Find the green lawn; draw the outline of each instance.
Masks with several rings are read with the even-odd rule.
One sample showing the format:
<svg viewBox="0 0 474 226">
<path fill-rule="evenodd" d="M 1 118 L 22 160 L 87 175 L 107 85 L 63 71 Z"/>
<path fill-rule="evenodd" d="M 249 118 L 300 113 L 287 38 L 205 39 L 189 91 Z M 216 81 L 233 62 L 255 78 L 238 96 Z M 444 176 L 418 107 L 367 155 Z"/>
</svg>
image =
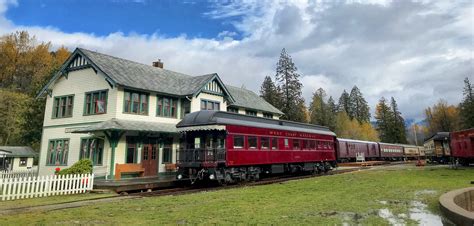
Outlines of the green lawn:
<svg viewBox="0 0 474 226">
<path fill-rule="evenodd" d="M 41 224 L 225 224 L 277 224 L 281 225 L 308 224 L 339 225 L 345 222 L 351 224 L 378 225 L 390 224 L 387 220 L 379 216 L 379 209 L 386 209 L 396 216 L 400 216 L 405 224 L 417 224 L 408 218 L 411 202 L 416 199 L 428 205 L 428 210 L 439 215 L 437 200 L 442 193 L 451 189 L 470 186 L 470 181 L 474 179 L 474 169 L 456 170 L 437 167 L 429 167 L 421 168 L 396 166 L 383 170 L 371 170 L 339 175 L 313 178 L 279 184 L 231 189 L 177 196 L 169 196 L 121 201 L 117 203 L 98 204 L 93 206 L 42 213 L 31 213 L 0 218 L 0 225 L 10 224 L 25 225 L 34 223 Z"/>
<path fill-rule="evenodd" d="M 0 201 L 0 211 L 2 210 L 9 209 L 26 207 L 30 207 L 42 205 L 56 204 L 77 201 L 88 200 L 101 198 L 108 197 L 116 196 L 116 194 L 112 193 L 97 194 L 93 193 L 89 193 L 85 194 L 79 194 L 60 196 L 56 196 L 37 198 L 24 199 L 5 201 Z"/>
</svg>

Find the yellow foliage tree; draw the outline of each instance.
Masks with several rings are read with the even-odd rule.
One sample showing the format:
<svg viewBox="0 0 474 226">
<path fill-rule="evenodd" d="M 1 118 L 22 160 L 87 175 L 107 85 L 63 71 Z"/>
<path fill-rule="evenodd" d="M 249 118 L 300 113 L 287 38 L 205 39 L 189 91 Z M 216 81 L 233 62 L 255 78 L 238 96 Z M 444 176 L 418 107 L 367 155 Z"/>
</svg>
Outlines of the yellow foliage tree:
<svg viewBox="0 0 474 226">
<path fill-rule="evenodd" d="M 354 139 L 372 141 L 379 141 L 378 133 L 369 122 L 365 122 L 361 124 L 355 119 L 351 120 L 345 111 L 337 112 L 336 118 L 336 122 L 335 131 L 338 137 L 350 139 Z"/>
<path fill-rule="evenodd" d="M 428 136 L 437 132 L 449 132 L 461 129 L 460 128 L 460 121 L 459 110 L 456 106 L 452 105 L 448 105 L 445 100 L 441 99 L 433 107 L 429 107 L 425 109 L 425 115 L 426 117 Z"/>
</svg>

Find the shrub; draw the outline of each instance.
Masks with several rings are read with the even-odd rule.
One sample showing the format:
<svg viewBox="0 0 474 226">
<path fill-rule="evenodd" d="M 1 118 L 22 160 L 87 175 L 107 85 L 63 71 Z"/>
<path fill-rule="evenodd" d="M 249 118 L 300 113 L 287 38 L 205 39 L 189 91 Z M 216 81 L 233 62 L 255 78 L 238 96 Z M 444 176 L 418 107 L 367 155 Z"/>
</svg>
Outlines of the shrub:
<svg viewBox="0 0 474 226">
<path fill-rule="evenodd" d="M 58 175 L 77 174 L 87 174 L 92 173 L 93 168 L 92 165 L 92 161 L 89 159 L 84 159 L 80 160 L 74 164 L 69 168 L 63 169 L 56 173 Z"/>
</svg>

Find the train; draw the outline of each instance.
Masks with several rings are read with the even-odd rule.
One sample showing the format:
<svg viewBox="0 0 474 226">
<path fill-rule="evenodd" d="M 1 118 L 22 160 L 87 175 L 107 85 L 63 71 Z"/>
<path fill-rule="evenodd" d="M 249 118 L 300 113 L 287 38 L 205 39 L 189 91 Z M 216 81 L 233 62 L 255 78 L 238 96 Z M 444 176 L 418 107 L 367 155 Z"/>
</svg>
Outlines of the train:
<svg viewBox="0 0 474 226">
<path fill-rule="evenodd" d="M 216 181 L 222 184 L 230 184 L 241 181 L 259 180 L 261 176 L 272 174 L 294 173 L 299 172 L 317 173 L 326 172 L 337 166 L 341 162 L 375 160 L 392 161 L 413 160 L 423 158 L 443 157 L 447 152 L 451 156 L 460 156 L 464 161 L 469 162 L 474 160 L 473 140 L 474 134 L 474 129 L 450 134 L 453 147 L 448 150 L 442 148 L 442 154 L 438 156 L 440 142 L 437 136 L 432 137 L 433 142 L 420 146 L 401 144 L 395 144 L 339 138 L 327 127 L 310 124 L 245 115 L 221 111 L 208 111 L 204 110 L 187 114 L 176 126 L 181 135 L 177 158 L 177 180 L 188 179 L 193 182 L 207 180 Z"/>
</svg>

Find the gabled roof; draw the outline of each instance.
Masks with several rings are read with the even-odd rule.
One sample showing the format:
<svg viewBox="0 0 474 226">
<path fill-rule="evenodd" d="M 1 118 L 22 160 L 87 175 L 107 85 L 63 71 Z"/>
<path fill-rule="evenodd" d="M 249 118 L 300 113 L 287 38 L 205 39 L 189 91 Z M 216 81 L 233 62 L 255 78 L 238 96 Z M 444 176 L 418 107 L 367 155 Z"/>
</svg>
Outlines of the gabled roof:
<svg viewBox="0 0 474 226">
<path fill-rule="evenodd" d="M 33 151 L 34 150 L 30 147 L 26 146 L 0 146 L 0 151 L 8 152 L 6 154 L 7 157 L 33 157 L 37 156 L 37 153 Z"/>
<path fill-rule="evenodd" d="M 200 110 L 202 111 L 193 112 L 186 115 L 176 126 L 181 132 L 184 129 L 181 128 L 210 126 L 215 125 L 236 125 L 260 128 L 277 129 L 277 130 L 294 131 L 309 133 L 324 134 L 324 135 L 337 136 L 327 127 L 312 124 L 281 120 L 246 115 L 221 111 L 216 111 Z"/>
<path fill-rule="evenodd" d="M 96 71 L 100 71 L 105 76 L 105 80 L 112 86 L 120 85 L 125 88 L 129 88 L 142 90 L 177 96 L 186 96 L 199 94 L 207 83 L 215 81 L 220 84 L 226 97 L 230 102 L 229 106 L 235 106 L 283 115 L 283 113 L 252 91 L 241 88 L 225 85 L 216 73 L 197 76 L 193 76 L 164 69 L 116 57 L 81 48 L 77 48 L 66 61 L 58 72 L 53 77 L 38 95 L 39 96 L 43 95 L 54 84 L 55 80 L 63 75 L 67 76 L 68 66 L 78 55 L 84 58 L 87 62 L 87 66 L 92 68 Z"/>
<path fill-rule="evenodd" d="M 242 88 L 235 87 L 233 86 L 227 85 L 227 87 L 229 91 L 236 101 L 232 103 L 231 102 L 230 106 L 244 107 L 244 108 L 264 111 L 265 112 L 275 113 L 278 114 L 283 115 L 283 112 L 282 112 L 278 109 L 269 103 L 252 91 Z"/>
</svg>

